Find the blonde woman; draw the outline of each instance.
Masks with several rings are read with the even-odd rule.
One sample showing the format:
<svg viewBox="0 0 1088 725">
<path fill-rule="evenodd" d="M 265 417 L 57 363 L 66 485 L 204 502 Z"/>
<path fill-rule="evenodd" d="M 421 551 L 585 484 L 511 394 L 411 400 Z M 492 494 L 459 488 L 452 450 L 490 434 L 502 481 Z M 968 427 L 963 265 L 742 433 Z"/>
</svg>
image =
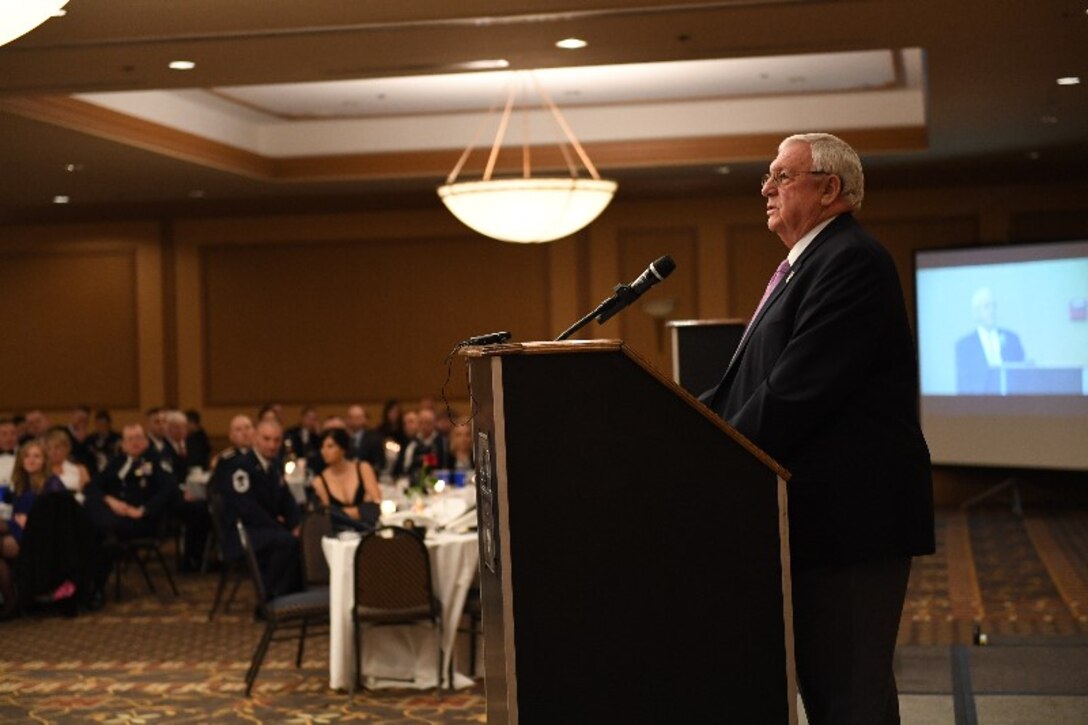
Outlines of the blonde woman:
<svg viewBox="0 0 1088 725">
<path fill-rule="evenodd" d="M 48 472 L 58 477 L 67 489 L 77 494 L 81 493 L 88 482 L 90 477 L 86 467 L 70 460 L 72 450 L 71 441 L 67 433 L 61 429 L 52 429 L 45 436 L 44 445 L 48 463 Z"/>
</svg>

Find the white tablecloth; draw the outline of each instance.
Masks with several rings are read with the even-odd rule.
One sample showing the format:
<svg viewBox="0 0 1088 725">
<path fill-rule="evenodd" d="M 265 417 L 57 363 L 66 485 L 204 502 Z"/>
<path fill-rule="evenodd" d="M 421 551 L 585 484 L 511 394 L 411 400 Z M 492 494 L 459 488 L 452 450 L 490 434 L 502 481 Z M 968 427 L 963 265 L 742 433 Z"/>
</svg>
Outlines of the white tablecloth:
<svg viewBox="0 0 1088 725">
<path fill-rule="evenodd" d="M 435 687 L 436 656 L 434 630 L 423 625 L 407 625 L 395 627 L 363 627 L 363 655 L 362 670 L 367 687 L 415 687 L 423 689 Z M 442 603 L 443 644 L 444 658 L 442 670 L 444 678 L 448 670 L 467 593 L 476 575 L 479 558 L 477 533 L 459 534 L 438 533 L 428 536 L 426 543 L 430 556 L 435 593 Z M 351 611 L 354 593 L 354 558 L 359 539 L 324 538 L 323 549 L 330 568 L 330 686 L 335 689 L 350 689 L 353 657 Z M 453 687 L 471 686 L 472 679 L 455 672 Z"/>
</svg>

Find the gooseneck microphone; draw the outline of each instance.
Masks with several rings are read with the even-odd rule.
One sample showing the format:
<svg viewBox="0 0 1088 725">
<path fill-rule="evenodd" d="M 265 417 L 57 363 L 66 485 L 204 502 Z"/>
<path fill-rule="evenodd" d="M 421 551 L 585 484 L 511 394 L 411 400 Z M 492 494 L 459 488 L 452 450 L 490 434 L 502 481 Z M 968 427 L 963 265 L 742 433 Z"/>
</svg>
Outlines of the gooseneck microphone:
<svg viewBox="0 0 1088 725">
<path fill-rule="evenodd" d="M 555 341 L 565 340 L 595 318 L 600 325 L 605 322 L 632 303 L 649 289 L 663 280 L 675 270 L 676 264 L 670 256 L 665 255 L 651 263 L 644 272 L 629 285 L 618 284 L 613 291 L 613 295 L 602 302 L 591 312 L 558 336 Z"/>
<path fill-rule="evenodd" d="M 629 285 L 617 285 L 614 289 L 613 299 L 617 301 L 609 309 L 599 312 L 596 318 L 598 323 L 602 324 L 633 302 L 650 288 L 662 281 L 674 271 L 676 266 L 674 261 L 670 256 L 665 255 L 651 263 L 644 272 Z"/>
</svg>

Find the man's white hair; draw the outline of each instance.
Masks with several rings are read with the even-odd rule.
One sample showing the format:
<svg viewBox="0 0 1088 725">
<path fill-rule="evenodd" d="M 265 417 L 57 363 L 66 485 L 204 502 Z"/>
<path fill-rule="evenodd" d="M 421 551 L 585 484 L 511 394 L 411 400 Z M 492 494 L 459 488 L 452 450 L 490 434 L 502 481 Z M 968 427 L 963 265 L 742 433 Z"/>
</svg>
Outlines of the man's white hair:
<svg viewBox="0 0 1088 725">
<path fill-rule="evenodd" d="M 809 145 L 812 162 L 812 171 L 821 171 L 836 175 L 841 179 L 842 187 L 840 194 L 851 206 L 854 211 L 860 209 L 864 195 L 864 174 L 859 156 L 850 145 L 834 135 L 825 133 L 807 133 L 794 135 L 783 140 L 779 147 L 780 150 L 791 143 L 805 143 Z"/>
</svg>

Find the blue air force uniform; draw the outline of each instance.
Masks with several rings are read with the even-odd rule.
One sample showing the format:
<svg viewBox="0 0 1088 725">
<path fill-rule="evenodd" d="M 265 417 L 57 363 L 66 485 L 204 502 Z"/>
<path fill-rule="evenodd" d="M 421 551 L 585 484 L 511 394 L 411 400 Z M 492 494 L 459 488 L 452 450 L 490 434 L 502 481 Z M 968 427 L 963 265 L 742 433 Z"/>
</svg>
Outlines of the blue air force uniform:
<svg viewBox="0 0 1088 725">
<path fill-rule="evenodd" d="M 250 449 L 244 453 L 226 452 L 221 455 L 211 481 L 211 486 L 222 501 L 223 520 L 218 522 L 224 556 L 230 559 L 241 557 L 242 552 L 235 525 L 236 520 L 242 520 L 257 558 L 267 595 L 271 598 L 300 590 L 300 547 L 297 537 L 291 533 L 301 523 L 301 512 L 282 476 L 282 464 L 278 459 L 266 460 Z"/>
</svg>

